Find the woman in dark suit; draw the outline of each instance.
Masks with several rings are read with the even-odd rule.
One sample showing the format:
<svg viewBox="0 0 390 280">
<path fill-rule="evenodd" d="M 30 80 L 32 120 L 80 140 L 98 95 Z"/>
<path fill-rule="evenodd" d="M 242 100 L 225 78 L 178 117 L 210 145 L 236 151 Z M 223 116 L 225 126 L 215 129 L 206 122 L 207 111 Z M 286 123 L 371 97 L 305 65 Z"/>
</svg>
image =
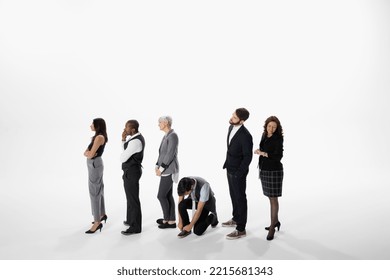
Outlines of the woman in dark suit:
<svg viewBox="0 0 390 280">
<path fill-rule="evenodd" d="M 101 230 L 103 226 L 101 222 L 107 220 L 107 216 L 105 212 L 104 193 L 103 173 L 104 165 L 101 157 L 104 151 L 105 145 L 108 140 L 105 121 L 101 118 L 96 118 L 90 126 L 91 130 L 95 132 L 95 134 L 92 138 L 91 142 L 84 153 L 84 156 L 87 157 L 88 177 L 90 198 L 91 202 L 92 214 L 94 218 L 94 221 L 91 228 L 84 233 L 90 234 L 94 233 L 98 230 Z"/>
<path fill-rule="evenodd" d="M 282 196 L 283 166 L 281 162 L 283 155 L 283 130 L 278 117 L 272 116 L 267 118 L 264 125 L 264 130 L 259 147 L 254 153 L 259 155 L 259 168 L 260 178 L 263 190 L 263 194 L 269 198 L 271 211 L 271 225 L 265 229 L 268 230 L 267 240 L 273 240 L 276 228 L 280 229 L 281 224 L 278 217 L 279 207 L 278 197 Z"/>
</svg>

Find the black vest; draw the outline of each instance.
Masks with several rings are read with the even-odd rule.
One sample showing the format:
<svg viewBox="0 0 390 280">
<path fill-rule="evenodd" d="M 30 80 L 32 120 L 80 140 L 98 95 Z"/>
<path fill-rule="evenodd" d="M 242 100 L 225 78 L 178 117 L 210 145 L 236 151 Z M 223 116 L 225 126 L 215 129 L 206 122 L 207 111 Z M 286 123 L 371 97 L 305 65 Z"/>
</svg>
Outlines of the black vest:
<svg viewBox="0 0 390 280">
<path fill-rule="evenodd" d="M 216 201 L 212 190 L 210 186 L 210 190 L 208 199 L 205 203 L 205 205 L 204 207 L 208 210 L 214 213 L 216 213 Z M 197 177 L 191 177 L 189 178 L 195 179 L 197 183 L 195 189 L 195 196 L 197 200 L 198 202 L 200 198 L 200 193 L 203 186 L 206 182 L 203 178 Z"/>
<path fill-rule="evenodd" d="M 122 163 L 122 168 L 123 170 L 127 170 L 132 168 L 136 168 L 137 169 L 142 167 L 142 161 L 144 156 L 144 152 L 145 142 L 144 138 L 140 133 L 139 135 L 131 139 L 125 143 L 124 144 L 124 148 L 126 149 L 130 141 L 132 141 L 136 139 L 138 139 L 141 141 L 142 145 L 142 150 L 139 152 L 132 155 L 126 162 Z"/>
</svg>

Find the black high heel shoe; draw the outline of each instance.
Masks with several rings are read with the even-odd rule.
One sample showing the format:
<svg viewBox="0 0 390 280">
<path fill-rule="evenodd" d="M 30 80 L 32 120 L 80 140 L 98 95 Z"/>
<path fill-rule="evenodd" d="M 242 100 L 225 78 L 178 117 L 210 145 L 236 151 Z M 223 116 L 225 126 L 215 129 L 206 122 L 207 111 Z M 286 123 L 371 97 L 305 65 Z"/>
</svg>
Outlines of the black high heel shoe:
<svg viewBox="0 0 390 280">
<path fill-rule="evenodd" d="M 100 233 L 103 226 L 103 225 L 101 222 L 96 229 L 95 231 L 89 230 L 84 233 L 88 234 L 92 234 L 96 232 L 98 230 L 100 230 Z"/>
<path fill-rule="evenodd" d="M 279 221 L 275 224 L 274 228 L 277 228 L 279 232 L 281 225 L 281 223 Z M 265 227 L 265 230 L 269 230 L 271 228 L 269 227 Z"/>
<path fill-rule="evenodd" d="M 107 218 L 108 218 L 106 214 L 100 219 L 101 223 L 104 219 L 105 224 L 107 220 Z"/>
<path fill-rule="evenodd" d="M 275 228 L 271 229 L 270 229 L 266 238 L 268 241 L 269 239 L 269 241 L 274 239 L 275 229 Z"/>
<path fill-rule="evenodd" d="M 107 218 L 108 218 L 106 214 L 102 217 L 101 216 L 100 222 L 104 221 L 106 224 Z M 94 223 L 93 221 L 92 224 Z"/>
</svg>

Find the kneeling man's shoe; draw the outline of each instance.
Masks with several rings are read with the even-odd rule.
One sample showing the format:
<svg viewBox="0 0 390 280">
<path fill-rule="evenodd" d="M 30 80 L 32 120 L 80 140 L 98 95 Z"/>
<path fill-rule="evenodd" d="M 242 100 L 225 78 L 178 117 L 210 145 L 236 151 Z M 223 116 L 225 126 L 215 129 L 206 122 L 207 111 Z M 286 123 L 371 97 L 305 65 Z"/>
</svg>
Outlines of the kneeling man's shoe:
<svg viewBox="0 0 390 280">
<path fill-rule="evenodd" d="M 183 238 L 191 234 L 191 231 L 182 230 L 178 235 L 179 238 Z"/>
</svg>

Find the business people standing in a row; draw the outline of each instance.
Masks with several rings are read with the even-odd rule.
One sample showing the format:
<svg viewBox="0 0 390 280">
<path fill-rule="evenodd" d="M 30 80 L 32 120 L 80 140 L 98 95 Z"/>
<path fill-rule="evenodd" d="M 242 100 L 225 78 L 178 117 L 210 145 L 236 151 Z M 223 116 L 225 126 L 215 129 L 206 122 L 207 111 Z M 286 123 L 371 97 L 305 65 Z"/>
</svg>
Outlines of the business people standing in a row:
<svg viewBox="0 0 390 280">
<path fill-rule="evenodd" d="M 120 160 L 122 164 L 124 188 L 126 196 L 127 204 L 126 219 L 123 223 L 128 227 L 126 230 L 121 232 L 124 235 L 139 234 L 142 230 L 142 218 L 141 205 L 139 197 L 139 183 L 142 173 L 142 163 L 144 155 L 145 139 L 139 131 L 139 124 L 137 120 L 130 120 L 126 122 L 124 130 L 122 134 L 122 152 L 120 156 Z"/>
<path fill-rule="evenodd" d="M 223 168 L 226 169 L 230 195 L 232 203 L 232 217 L 229 221 L 222 223 L 222 227 L 235 227 L 235 230 L 226 236 L 227 239 L 238 239 L 246 236 L 247 210 L 246 185 L 246 178 L 249 171 L 249 166 L 252 160 L 253 146 L 252 136 L 243 124 L 249 117 L 249 111 L 244 108 L 238 108 L 233 113 L 229 122 L 230 124 L 227 139 L 227 148 L 226 159 Z"/>
<path fill-rule="evenodd" d="M 173 182 L 177 183 L 179 175 L 178 148 L 179 140 L 177 135 L 172 128 L 172 118 L 169 116 L 163 116 L 159 118 L 158 123 L 160 130 L 164 132 L 165 134 L 161 142 L 159 150 L 159 155 L 156 163 L 155 170 L 156 175 L 160 177 L 160 183 L 157 197 L 160 202 L 163 214 L 163 218 L 157 219 L 158 227 L 162 229 L 172 228 L 176 228 L 175 203 L 173 196 Z"/>
<path fill-rule="evenodd" d="M 84 233 L 91 234 L 102 229 L 103 225 L 101 222 L 107 220 L 107 216 L 105 210 L 104 193 L 103 172 L 104 168 L 103 161 L 101 157 L 103 154 L 105 146 L 108 140 L 105 121 L 101 118 L 95 118 L 90 127 L 95 134 L 92 138 L 91 142 L 85 151 L 83 156 L 87 157 L 88 179 L 89 191 L 91 203 L 92 213 L 94 220 L 91 228 Z"/>
</svg>

